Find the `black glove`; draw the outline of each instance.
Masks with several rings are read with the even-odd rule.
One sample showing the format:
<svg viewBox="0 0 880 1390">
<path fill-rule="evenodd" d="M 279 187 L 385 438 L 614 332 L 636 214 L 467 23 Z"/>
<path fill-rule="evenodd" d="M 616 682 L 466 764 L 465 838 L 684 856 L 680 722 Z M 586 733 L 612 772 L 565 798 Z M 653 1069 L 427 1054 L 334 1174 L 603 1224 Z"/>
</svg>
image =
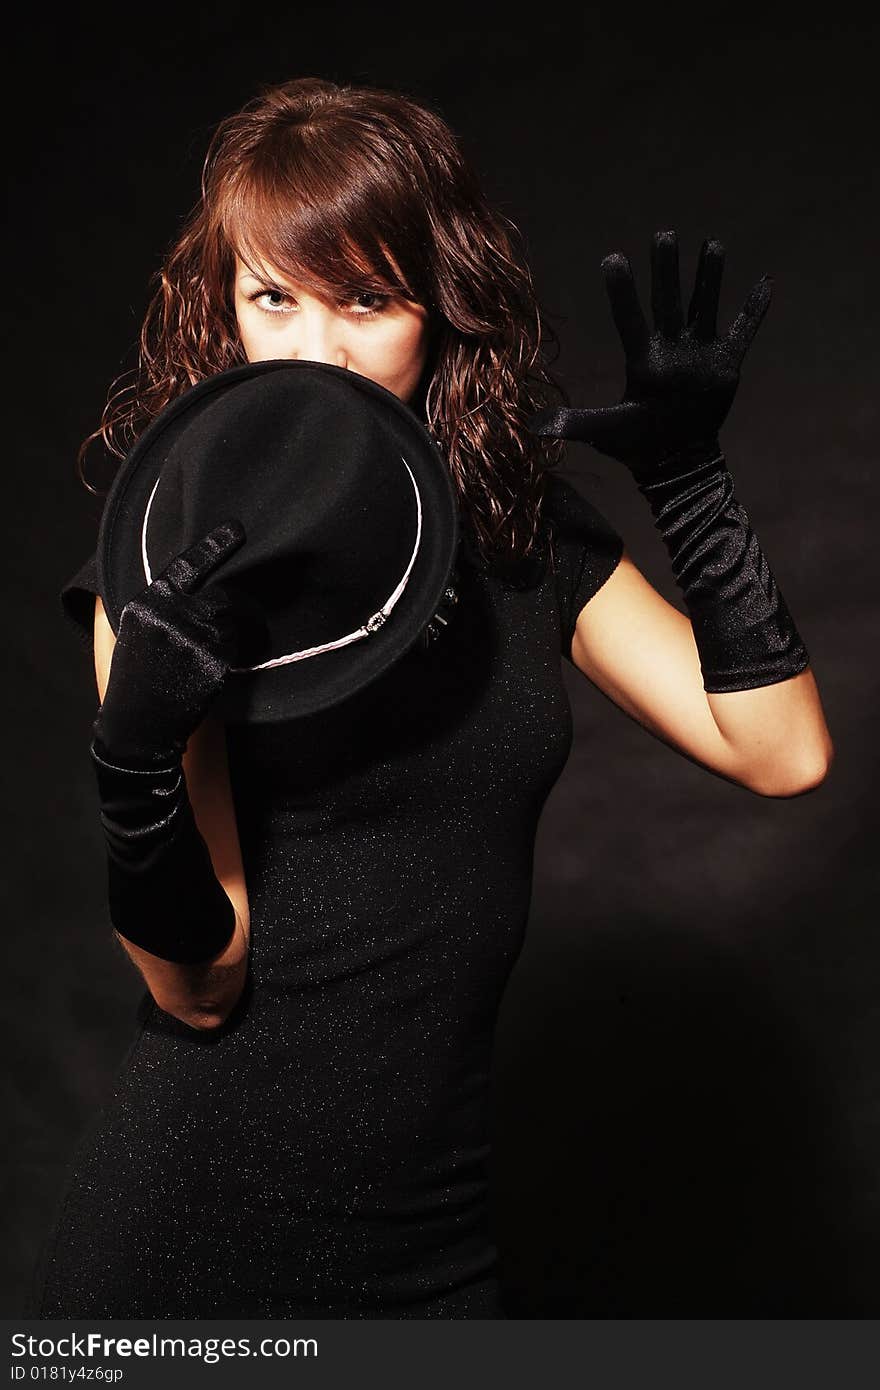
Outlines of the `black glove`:
<svg viewBox="0 0 880 1390">
<path fill-rule="evenodd" d="M 242 620 L 254 621 L 254 608 L 239 595 L 217 585 L 201 587 L 214 569 L 241 545 L 246 536 L 240 521 L 221 525 L 173 560 L 159 576 L 123 609 L 103 703 L 94 724 L 90 750 L 98 785 L 101 820 L 107 847 L 109 909 L 114 928 L 129 941 L 166 960 L 189 964 L 214 958 L 229 943 L 235 927 L 235 910 L 213 871 L 208 849 L 196 826 L 182 768 L 182 756 L 190 736 L 200 724 L 249 639 Z"/>
<path fill-rule="evenodd" d="M 242 522 L 231 520 L 219 526 L 175 558 L 153 582 L 125 605 L 121 616 L 108 685 L 94 728 L 97 741 L 115 760 L 130 765 L 166 767 L 183 754 L 190 735 L 202 721 L 247 638 L 245 626 L 256 615 L 239 590 L 216 584 L 203 587 L 210 574 L 246 540 Z"/>
<path fill-rule="evenodd" d="M 645 322 L 627 257 L 614 253 L 602 262 L 608 296 L 626 356 L 626 388 L 620 404 L 602 409 L 552 409 L 534 416 L 529 427 L 540 436 L 582 440 L 626 465 L 649 503 L 691 617 L 706 691 L 723 692 L 759 687 L 792 677 L 809 665 L 809 657 L 744 510 L 734 496 L 733 482 L 720 448 L 719 433 L 736 393 L 742 360 L 769 306 L 772 285 L 766 276 L 755 285 L 726 335 L 718 336 L 717 314 L 725 251 L 718 241 L 703 242 L 686 325 L 682 315 L 677 238 L 674 232 L 656 233 L 652 249 L 653 333 Z"/>
</svg>

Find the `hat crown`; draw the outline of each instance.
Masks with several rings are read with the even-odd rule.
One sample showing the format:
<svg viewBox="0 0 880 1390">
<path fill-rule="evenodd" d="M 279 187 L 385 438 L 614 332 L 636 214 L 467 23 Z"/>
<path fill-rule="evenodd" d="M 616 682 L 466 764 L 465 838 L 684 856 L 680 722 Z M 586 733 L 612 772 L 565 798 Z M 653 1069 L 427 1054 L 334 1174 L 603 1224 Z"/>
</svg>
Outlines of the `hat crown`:
<svg viewBox="0 0 880 1390">
<path fill-rule="evenodd" d="M 189 421 L 172 443 L 144 523 L 145 582 L 149 582 L 192 537 L 207 533 L 221 515 L 234 514 L 243 522 L 248 539 L 243 549 L 216 573 L 220 581 L 233 578 L 272 615 L 295 602 L 286 629 L 295 651 L 325 642 L 331 620 L 345 633 L 367 621 L 384 604 L 410 562 L 420 526 L 418 500 L 405 459 L 406 444 L 366 397 L 330 377 L 318 392 L 306 380 L 277 377 L 268 391 L 262 377 L 247 381 Z"/>
</svg>

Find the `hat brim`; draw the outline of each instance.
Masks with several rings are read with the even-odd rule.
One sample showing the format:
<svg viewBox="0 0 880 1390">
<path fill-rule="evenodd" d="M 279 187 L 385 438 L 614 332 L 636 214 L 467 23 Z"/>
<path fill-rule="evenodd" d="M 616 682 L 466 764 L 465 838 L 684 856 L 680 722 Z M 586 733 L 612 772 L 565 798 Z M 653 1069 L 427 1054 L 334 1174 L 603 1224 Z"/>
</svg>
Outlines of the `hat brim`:
<svg viewBox="0 0 880 1390">
<path fill-rule="evenodd" d="M 117 634 L 124 605 L 146 585 L 141 548 L 141 526 L 152 490 L 177 439 L 212 403 L 254 379 L 281 373 L 297 373 L 296 389 L 305 381 L 317 391 L 331 378 L 367 397 L 382 412 L 384 422 L 416 478 L 426 520 L 419 549 L 406 586 L 406 602 L 400 602 L 383 625 L 367 637 L 307 659 L 241 673 L 229 672 L 213 710 L 229 723 L 269 723 L 300 717 L 337 705 L 388 671 L 414 645 L 441 602 L 453 569 L 459 537 L 456 498 L 444 459 L 422 423 L 405 403 L 377 383 L 350 370 L 319 363 L 282 359 L 243 365 L 207 379 L 176 399 L 150 424 L 123 461 L 106 498 L 98 536 L 97 567 L 100 592 L 111 628 Z M 218 582 L 234 577 L 247 562 L 247 544 L 211 576 Z M 231 514 L 228 499 L 216 497 L 216 517 L 207 512 L 210 525 L 218 524 Z M 294 378 L 278 378 L 280 389 Z"/>
</svg>

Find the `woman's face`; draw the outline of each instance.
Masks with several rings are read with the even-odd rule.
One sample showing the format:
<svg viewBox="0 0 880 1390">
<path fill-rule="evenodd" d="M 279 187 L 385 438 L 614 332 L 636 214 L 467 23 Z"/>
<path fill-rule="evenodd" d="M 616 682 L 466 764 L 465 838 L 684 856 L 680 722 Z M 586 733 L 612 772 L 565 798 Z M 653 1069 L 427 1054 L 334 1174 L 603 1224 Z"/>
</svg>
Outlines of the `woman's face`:
<svg viewBox="0 0 880 1390">
<path fill-rule="evenodd" d="M 248 362 L 278 359 L 301 359 L 345 367 L 375 381 L 407 403 L 412 398 L 423 372 L 428 352 L 428 312 L 421 306 L 397 296 L 364 291 L 345 304 L 316 295 L 265 262 L 255 274 L 236 256 L 234 304 L 241 339 Z"/>
</svg>

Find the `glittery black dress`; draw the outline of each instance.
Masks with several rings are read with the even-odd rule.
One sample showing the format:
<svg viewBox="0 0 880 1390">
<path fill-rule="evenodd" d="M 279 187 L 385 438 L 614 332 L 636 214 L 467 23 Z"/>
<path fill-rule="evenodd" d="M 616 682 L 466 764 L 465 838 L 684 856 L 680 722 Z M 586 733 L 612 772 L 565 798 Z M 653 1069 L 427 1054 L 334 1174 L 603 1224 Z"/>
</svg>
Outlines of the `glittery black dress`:
<svg viewBox="0 0 880 1390">
<path fill-rule="evenodd" d="M 554 523 L 556 561 L 532 587 L 516 587 L 462 558 L 458 567 L 460 599 L 451 622 L 427 653 L 410 652 L 386 676 L 344 705 L 292 724 L 228 729 L 229 761 L 252 923 L 249 981 L 234 1014 L 217 1033 L 189 1029 L 143 997 L 136 1033 L 106 1102 L 76 1147 L 57 1219 L 38 1264 L 26 1313 L 38 1318 L 198 1318 L 221 1317 L 468 1318 L 503 1317 L 488 1209 L 487 1171 L 492 1050 L 498 1007 L 525 938 L 537 817 L 569 754 L 573 726 L 559 658 L 568 655 L 576 614 L 614 570 L 624 544 L 616 531 L 570 484 L 553 479 L 543 515 Z M 64 589 L 65 610 L 90 630 L 96 584 L 90 563 Z"/>
</svg>

